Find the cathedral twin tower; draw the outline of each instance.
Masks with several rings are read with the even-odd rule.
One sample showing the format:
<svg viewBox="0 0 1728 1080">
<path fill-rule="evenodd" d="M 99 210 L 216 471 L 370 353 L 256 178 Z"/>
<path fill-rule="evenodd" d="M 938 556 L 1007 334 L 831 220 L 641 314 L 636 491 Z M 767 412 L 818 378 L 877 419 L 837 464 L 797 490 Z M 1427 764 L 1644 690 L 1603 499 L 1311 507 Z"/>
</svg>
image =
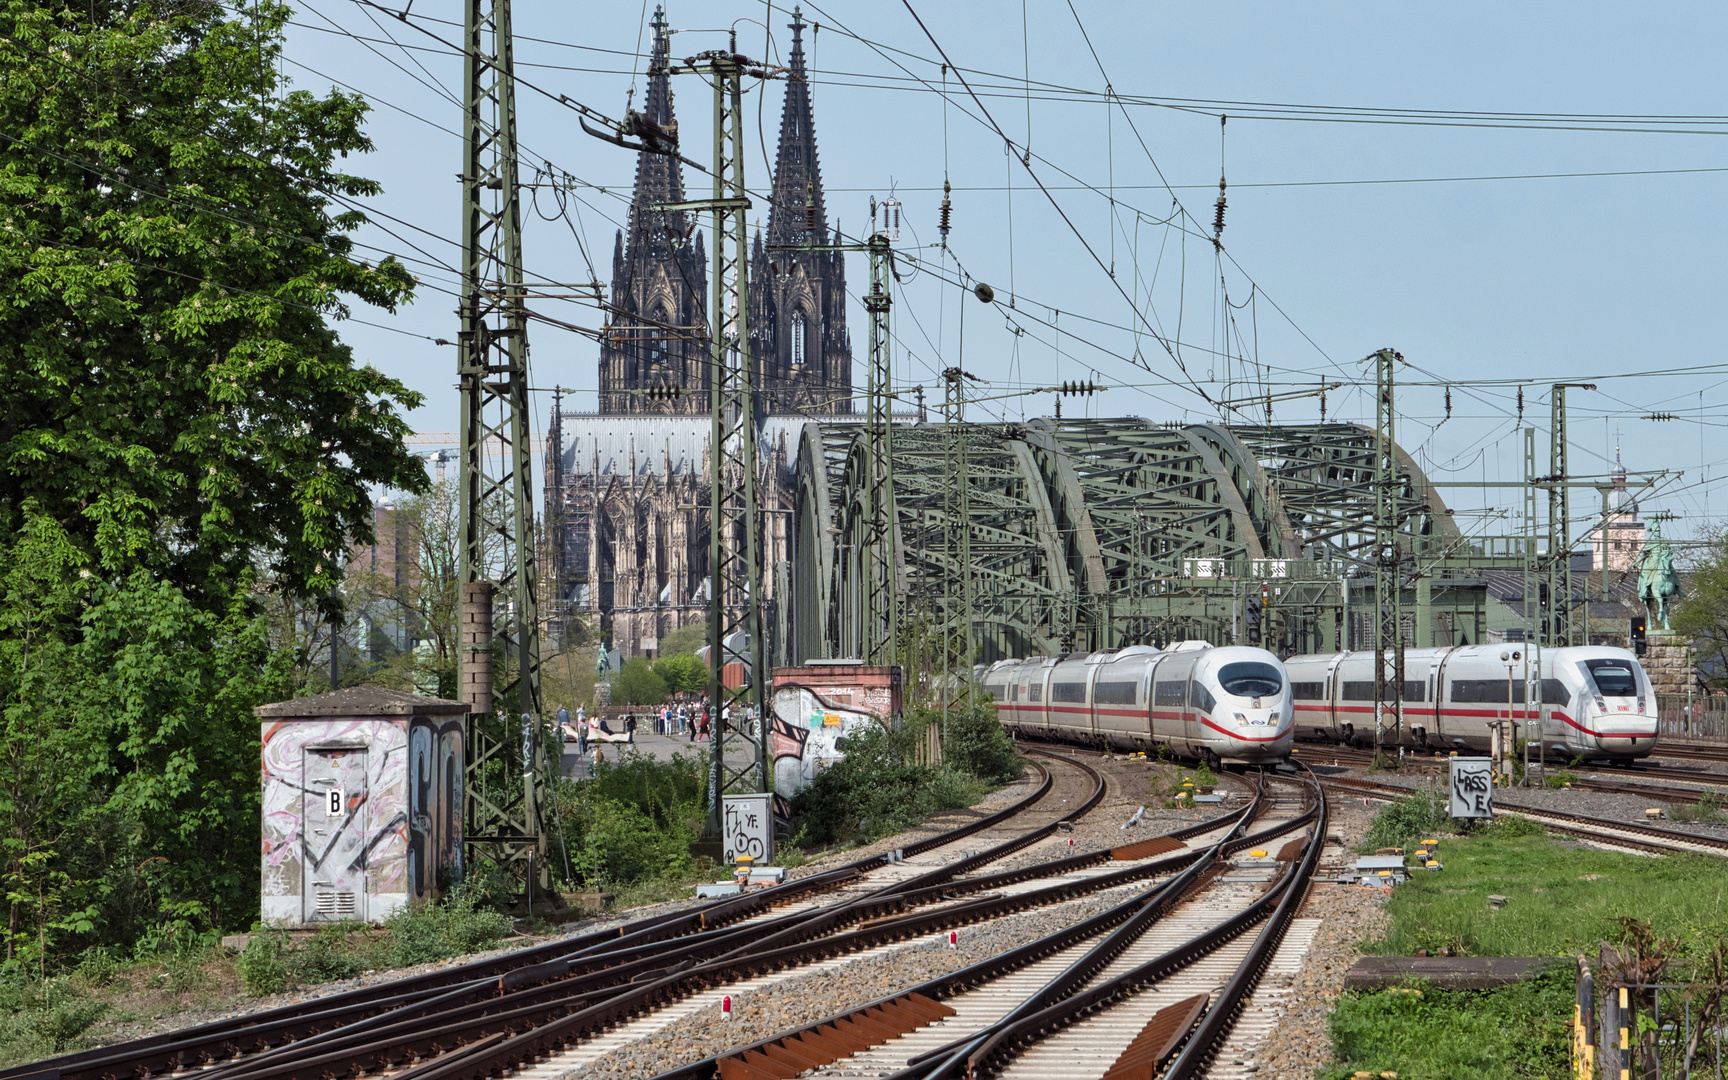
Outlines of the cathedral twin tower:
<svg viewBox="0 0 1728 1080">
<path fill-rule="evenodd" d="M 704 622 L 708 607 L 708 478 L 711 360 L 707 338 L 708 258 L 697 214 L 654 208 L 687 200 L 677 157 L 640 152 L 627 228 L 618 231 L 613 257 L 610 319 L 600 350 L 598 414 L 554 409 L 546 458 L 546 569 L 556 591 L 552 628 L 567 642 L 592 634 L 627 656 L 658 653 L 665 634 Z M 851 422 L 851 350 L 845 319 L 846 293 L 843 254 L 788 248 L 829 244 L 837 237 L 827 224 L 802 37 L 805 24 L 794 11 L 787 83 L 765 237 L 759 223 L 749 266 L 749 355 L 754 366 L 755 409 L 766 577 L 757 595 L 771 603 L 777 591 L 776 569 L 786 566 L 794 461 L 805 424 Z M 644 118 L 671 134 L 677 131 L 669 82 L 669 39 L 666 18 L 657 9 Z"/>
<path fill-rule="evenodd" d="M 759 401 L 758 415 L 850 413 L 852 348 L 846 328 L 844 262 L 840 252 L 786 251 L 781 246 L 830 243 L 802 41 L 803 21 L 794 11 L 787 83 L 765 237 L 758 226 L 749 269 L 750 349 Z M 704 238 L 692 213 L 653 209 L 687 199 L 677 158 L 643 151 L 639 156 L 627 231 L 618 231 L 613 258 L 611 301 L 614 315 L 602 344 L 599 373 L 599 409 L 603 415 L 709 412 L 710 358 L 705 334 L 708 278 Z M 670 133 L 678 131 L 668 77 L 669 41 L 664 13 L 657 10 L 644 116 Z M 655 388 L 681 388 L 682 394 L 649 394 Z"/>
</svg>

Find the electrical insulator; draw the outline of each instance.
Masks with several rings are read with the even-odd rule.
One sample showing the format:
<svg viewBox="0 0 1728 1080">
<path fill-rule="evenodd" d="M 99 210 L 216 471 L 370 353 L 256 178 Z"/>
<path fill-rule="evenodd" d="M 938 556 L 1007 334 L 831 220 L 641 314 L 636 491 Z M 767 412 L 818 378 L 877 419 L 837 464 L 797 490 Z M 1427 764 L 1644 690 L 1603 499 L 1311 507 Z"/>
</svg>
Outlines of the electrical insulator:
<svg viewBox="0 0 1728 1080">
<path fill-rule="evenodd" d="M 1101 388 L 1095 383 L 1088 381 L 1064 381 L 1059 390 L 1059 394 L 1067 396 L 1088 396 Z"/>
<path fill-rule="evenodd" d="M 1517 391 L 1516 403 L 1518 424 L 1521 426 L 1524 414 L 1524 390 L 1520 386 Z"/>
<path fill-rule="evenodd" d="M 884 213 L 884 226 L 888 234 L 888 239 L 898 241 L 900 232 L 900 218 L 901 204 L 897 199 L 890 198 L 883 203 Z"/>
<path fill-rule="evenodd" d="M 656 400 L 675 401 L 683 395 L 684 389 L 679 386 L 656 386 L 647 388 L 645 395 L 650 400 Z"/>
<path fill-rule="evenodd" d="M 1221 176 L 1220 183 L 1220 193 L 1215 202 L 1215 213 L 1213 225 L 1216 243 L 1220 241 L 1222 232 L 1225 225 L 1225 219 L 1227 204 L 1225 193 L 1225 179 Z"/>
<path fill-rule="evenodd" d="M 1445 390 L 1445 419 L 1450 420 L 1453 408 L 1452 397 L 1452 393 L 1449 385 Z"/>
<path fill-rule="evenodd" d="M 945 179 L 944 184 L 944 196 L 940 207 L 939 224 L 938 230 L 941 240 L 942 246 L 945 247 L 951 226 L 951 201 L 950 197 L 951 189 L 950 183 Z"/>
</svg>

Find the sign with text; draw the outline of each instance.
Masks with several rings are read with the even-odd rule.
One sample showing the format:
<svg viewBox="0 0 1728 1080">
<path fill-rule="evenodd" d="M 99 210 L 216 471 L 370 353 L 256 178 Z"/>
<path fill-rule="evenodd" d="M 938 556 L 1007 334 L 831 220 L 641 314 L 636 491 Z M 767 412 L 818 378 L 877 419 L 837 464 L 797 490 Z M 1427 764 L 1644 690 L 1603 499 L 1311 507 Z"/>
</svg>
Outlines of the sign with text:
<svg viewBox="0 0 1728 1080">
<path fill-rule="evenodd" d="M 723 859 L 728 864 L 736 864 L 740 858 L 749 857 L 756 866 L 770 864 L 774 855 L 772 817 L 770 804 L 771 794 L 726 795 L 723 799 Z"/>
<path fill-rule="evenodd" d="M 1450 816 L 1464 818 L 1492 818 L 1492 800 L 1493 786 L 1492 761 L 1488 758 L 1451 758 L 1450 763 L 1449 790 L 1450 794 Z"/>
</svg>

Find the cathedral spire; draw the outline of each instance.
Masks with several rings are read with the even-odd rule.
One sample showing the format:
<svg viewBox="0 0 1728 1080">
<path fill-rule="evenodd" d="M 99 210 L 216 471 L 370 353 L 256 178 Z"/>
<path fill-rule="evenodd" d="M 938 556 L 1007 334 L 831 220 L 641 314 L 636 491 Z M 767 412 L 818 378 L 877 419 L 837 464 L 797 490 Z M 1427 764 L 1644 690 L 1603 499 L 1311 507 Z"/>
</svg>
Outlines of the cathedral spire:
<svg viewBox="0 0 1728 1080">
<path fill-rule="evenodd" d="M 789 27 L 793 33 L 789 65 L 790 70 L 783 110 L 768 227 L 768 243 L 824 242 L 826 238 L 826 220 L 813 120 L 812 103 L 801 33 L 806 26 L 796 6 Z"/>
<path fill-rule="evenodd" d="M 672 238 L 685 236 L 689 230 L 684 212 L 663 213 L 651 209 L 656 203 L 680 202 L 685 199 L 681 173 L 676 156 L 639 151 L 631 211 L 628 253 L 662 253 L 670 247 Z M 648 70 L 648 85 L 641 116 L 646 122 L 657 126 L 675 141 L 678 129 L 669 82 L 669 40 L 668 25 L 663 8 L 657 7 L 652 21 L 653 41 Z"/>
</svg>

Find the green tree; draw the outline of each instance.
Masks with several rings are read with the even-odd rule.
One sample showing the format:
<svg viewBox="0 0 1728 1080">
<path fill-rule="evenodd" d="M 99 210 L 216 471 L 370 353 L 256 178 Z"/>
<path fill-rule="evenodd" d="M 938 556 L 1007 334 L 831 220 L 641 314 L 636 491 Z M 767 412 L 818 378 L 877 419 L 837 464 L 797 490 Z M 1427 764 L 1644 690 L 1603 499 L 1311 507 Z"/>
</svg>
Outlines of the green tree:
<svg viewBox="0 0 1728 1080">
<path fill-rule="evenodd" d="M 307 652 L 291 635 L 273 639 L 258 596 L 265 589 L 298 630 L 332 610 L 342 554 L 372 533 L 372 486 L 423 491 L 426 471 L 403 447 L 403 414 L 419 397 L 356 359 L 334 330 L 355 302 L 391 309 L 409 300 L 413 279 L 395 260 L 363 261 L 347 235 L 365 222 L 353 204 L 378 186 L 337 166 L 339 159 L 368 150 L 359 98 L 288 91 L 275 74 L 288 8 L 267 0 L 240 12 L 205 3 L 47 5 L 0 0 L 0 393 L 0 710 L 0 747 L 11 768 L 0 799 L 0 871 L 8 907 L 7 956 L 47 965 L 89 944 L 148 942 L 250 922 L 257 909 L 258 728 L 251 707 L 299 686 L 288 666 Z"/>
<path fill-rule="evenodd" d="M 1728 687 L 1728 532 L 1716 537 L 1713 545 L 1692 569 L 1688 593 L 1680 602 L 1672 617 L 1671 624 L 1674 630 L 1685 638 L 1693 652 L 1699 677 L 1713 689 Z"/>
<path fill-rule="evenodd" d="M 668 692 L 666 681 L 653 670 L 643 657 L 637 656 L 627 661 L 620 670 L 613 684 L 613 699 L 616 704 L 645 706 L 661 704 L 666 700 Z"/>
<path fill-rule="evenodd" d="M 708 689 L 709 673 L 707 665 L 692 653 L 664 656 L 653 667 L 654 673 L 663 679 L 669 692 L 699 693 Z"/>
<path fill-rule="evenodd" d="M 660 655 L 668 657 L 684 653 L 692 653 L 708 644 L 708 631 L 706 622 L 699 622 L 675 629 L 659 639 L 658 644 Z"/>
<path fill-rule="evenodd" d="M 58 522 L 96 572 L 116 582 L 141 565 L 216 611 L 261 560 L 278 586 L 301 594 L 328 595 L 350 540 L 371 535 L 369 484 L 423 489 L 426 472 L 401 443 L 408 428 L 398 408 L 418 405 L 418 395 L 356 360 L 330 324 L 349 316 L 349 298 L 390 310 L 409 299 L 413 279 L 398 261 L 361 261 L 347 234 L 364 222 L 352 200 L 378 193 L 377 184 L 337 168 L 338 159 L 372 148 L 361 127 L 367 106 L 353 95 L 285 92 L 275 71 L 288 8 L 268 1 L 240 14 L 214 4 L 43 5 L 13 0 L 0 13 L 0 371 L 0 389 L 9 405 L 0 416 L 0 540 L 23 529 L 27 501 Z"/>
</svg>

